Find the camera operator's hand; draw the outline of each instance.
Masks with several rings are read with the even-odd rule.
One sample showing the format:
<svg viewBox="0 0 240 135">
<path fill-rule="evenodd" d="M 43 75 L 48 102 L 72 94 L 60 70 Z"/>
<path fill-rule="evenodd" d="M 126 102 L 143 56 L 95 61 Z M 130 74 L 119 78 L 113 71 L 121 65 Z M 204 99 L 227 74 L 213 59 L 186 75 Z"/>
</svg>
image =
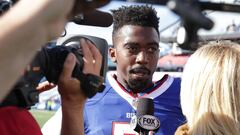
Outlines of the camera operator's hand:
<svg viewBox="0 0 240 135">
<path fill-rule="evenodd" d="M 63 115 L 62 122 L 62 126 L 61 133 L 62 135 L 66 134 L 70 135 L 73 134 L 77 134 L 82 135 L 83 133 L 83 117 L 80 115 L 84 113 L 83 112 L 84 105 L 86 98 L 84 94 L 82 92 L 80 88 L 80 82 L 77 78 L 72 78 L 72 72 L 76 63 L 76 57 L 71 52 L 67 57 L 64 63 L 63 70 L 60 76 L 58 83 L 58 89 L 61 96 L 62 106 L 62 117 Z"/>
<path fill-rule="evenodd" d="M 76 63 L 76 58 L 74 54 L 70 53 L 67 57 L 64 63 L 63 70 L 61 74 L 60 75 L 58 83 L 58 89 L 61 96 L 62 102 L 63 100 L 63 106 L 65 103 L 64 101 L 68 102 L 72 104 L 76 104 L 76 106 L 78 106 L 86 100 L 86 98 L 82 93 L 80 86 L 80 82 L 77 78 L 73 78 L 72 76 L 72 72 Z"/>
<path fill-rule="evenodd" d="M 83 93 L 81 89 L 80 84 L 81 82 L 77 79 L 72 77 L 72 73 L 76 63 L 76 58 L 74 54 L 70 53 L 67 57 L 64 63 L 63 70 L 59 78 L 58 85 L 59 92 L 61 96 L 62 104 L 62 113 L 63 117 L 62 122 L 62 128 L 61 133 L 70 135 L 73 134 L 84 134 L 83 131 L 84 131 L 83 124 L 83 112 L 84 104 L 87 98 Z M 83 70 L 84 73 L 89 73 L 97 75 L 101 74 L 100 73 L 101 65 L 102 61 L 102 57 L 99 51 L 91 42 L 81 38 L 80 42 L 83 52 L 84 65 Z"/>
<path fill-rule="evenodd" d="M 100 72 L 102 60 L 102 56 L 98 49 L 93 44 L 91 41 L 87 40 L 82 38 L 81 40 L 80 38 L 80 43 L 83 50 L 83 56 L 84 56 L 83 58 L 84 62 L 83 73 L 86 73 L 84 74 L 90 73 L 96 75 L 100 75 Z"/>
<path fill-rule="evenodd" d="M 78 105 L 80 99 L 78 98 L 84 99 L 82 98 L 83 96 L 85 101 L 86 97 L 84 96 L 80 87 L 80 83 L 78 79 L 72 77 L 72 73 L 76 63 L 76 58 L 74 54 L 70 53 L 66 59 L 63 68 L 63 70 L 59 78 L 58 85 L 60 95 L 61 93 L 62 99 L 63 100 L 71 100 L 75 101 L 78 100 L 77 105 Z M 81 49 L 82 47 L 84 65 L 83 69 L 83 73 L 88 74 L 88 73 L 96 75 L 99 75 L 100 73 L 101 66 L 102 60 L 102 55 L 92 42 L 88 40 L 82 38 L 81 40 L 80 38 Z"/>
</svg>

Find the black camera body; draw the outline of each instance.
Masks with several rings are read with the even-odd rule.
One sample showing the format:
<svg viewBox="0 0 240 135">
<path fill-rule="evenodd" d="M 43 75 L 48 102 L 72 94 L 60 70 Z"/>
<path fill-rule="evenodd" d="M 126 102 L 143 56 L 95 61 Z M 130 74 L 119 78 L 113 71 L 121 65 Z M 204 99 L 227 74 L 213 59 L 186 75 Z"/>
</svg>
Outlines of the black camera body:
<svg viewBox="0 0 240 135">
<path fill-rule="evenodd" d="M 84 94 L 89 98 L 93 97 L 97 92 L 101 92 L 105 89 L 104 83 L 104 79 L 106 75 L 107 69 L 107 65 L 108 45 L 106 40 L 99 38 L 91 36 L 81 35 L 74 35 L 72 36 L 64 37 L 61 41 L 57 43 L 56 42 L 57 46 L 46 46 L 39 50 L 34 58 L 30 64 L 27 68 L 25 73 L 18 81 L 13 87 L 11 92 L 6 99 L 2 102 L 0 106 L 6 106 L 11 105 L 28 108 L 38 102 L 38 98 L 39 93 L 36 88 L 44 76 L 50 82 L 57 84 L 59 76 L 62 71 L 64 62 L 66 58 L 69 53 L 73 53 L 76 57 L 78 61 L 75 66 L 73 71 L 72 76 L 80 80 L 82 89 Z M 82 72 L 84 64 L 83 59 L 83 55 L 81 51 L 80 38 L 84 38 L 94 43 L 102 55 L 103 58 L 101 70 L 100 74 L 102 77 L 91 74 L 85 74 Z"/>
</svg>

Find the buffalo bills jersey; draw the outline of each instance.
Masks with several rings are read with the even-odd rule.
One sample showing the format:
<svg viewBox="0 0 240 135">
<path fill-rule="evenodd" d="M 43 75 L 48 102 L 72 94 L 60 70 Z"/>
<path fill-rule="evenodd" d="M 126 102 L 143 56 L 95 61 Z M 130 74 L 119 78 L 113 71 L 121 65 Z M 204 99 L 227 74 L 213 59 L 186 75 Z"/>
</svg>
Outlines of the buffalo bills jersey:
<svg viewBox="0 0 240 135">
<path fill-rule="evenodd" d="M 113 74 L 108 74 L 107 77 L 106 86 L 105 90 L 101 93 L 99 93 L 92 98 L 87 101 L 85 105 L 84 116 L 84 129 L 86 135 L 139 135 L 132 129 L 131 129 L 129 124 L 132 116 L 134 116 L 136 112 L 137 99 L 142 97 L 147 98 L 153 99 L 154 103 L 154 114 L 160 121 L 160 127 L 156 135 L 173 135 L 177 127 L 185 123 L 185 118 L 182 113 L 180 105 L 180 78 L 174 78 L 168 75 L 164 75 L 161 80 L 157 81 L 153 87 L 148 89 L 144 92 L 137 95 L 132 95 L 117 82 Z"/>
</svg>

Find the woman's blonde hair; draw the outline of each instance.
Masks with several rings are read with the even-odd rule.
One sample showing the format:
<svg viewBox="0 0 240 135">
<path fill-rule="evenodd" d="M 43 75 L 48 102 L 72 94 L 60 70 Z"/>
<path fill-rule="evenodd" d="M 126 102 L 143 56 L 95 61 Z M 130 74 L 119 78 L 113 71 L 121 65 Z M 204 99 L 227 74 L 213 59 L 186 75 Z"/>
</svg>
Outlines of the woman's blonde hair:
<svg viewBox="0 0 240 135">
<path fill-rule="evenodd" d="M 181 103 L 183 112 L 187 119 L 188 125 L 190 129 L 190 134 L 195 135 L 240 135 L 240 91 L 240 45 L 234 43 L 228 42 L 219 42 L 206 45 L 198 49 L 189 59 L 185 66 L 182 78 L 181 89 Z"/>
</svg>

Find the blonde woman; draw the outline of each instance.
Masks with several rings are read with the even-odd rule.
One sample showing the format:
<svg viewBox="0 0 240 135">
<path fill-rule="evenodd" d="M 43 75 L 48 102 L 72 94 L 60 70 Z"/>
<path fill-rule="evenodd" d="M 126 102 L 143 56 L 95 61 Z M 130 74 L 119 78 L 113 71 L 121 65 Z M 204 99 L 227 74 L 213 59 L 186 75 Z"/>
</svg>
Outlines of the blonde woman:
<svg viewBox="0 0 240 135">
<path fill-rule="evenodd" d="M 219 42 L 206 45 L 197 50 L 190 58 L 185 66 L 184 72 L 182 77 L 181 90 L 181 103 L 183 112 L 187 119 L 187 124 L 179 128 L 175 134 L 176 135 L 240 135 L 240 82 L 239 84 L 240 76 L 240 45 L 235 43 L 227 42 Z"/>
</svg>

